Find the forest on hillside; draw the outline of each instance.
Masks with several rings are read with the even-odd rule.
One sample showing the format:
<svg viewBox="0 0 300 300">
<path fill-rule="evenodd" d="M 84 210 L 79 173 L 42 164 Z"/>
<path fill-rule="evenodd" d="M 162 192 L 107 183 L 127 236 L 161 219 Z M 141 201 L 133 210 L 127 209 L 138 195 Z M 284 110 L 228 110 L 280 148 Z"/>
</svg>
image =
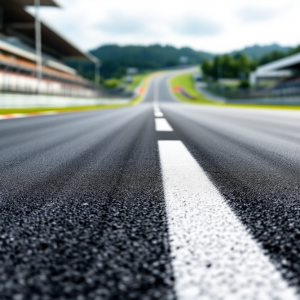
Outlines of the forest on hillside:
<svg viewBox="0 0 300 300">
<path fill-rule="evenodd" d="M 206 59 L 212 59 L 213 55 L 202 51 L 196 51 L 188 47 L 180 48 L 176 48 L 172 46 L 151 45 L 149 46 L 133 46 L 105 45 L 89 52 L 101 60 L 102 64 L 101 69 L 101 75 L 105 78 L 120 78 L 124 76 L 127 68 L 137 68 L 141 71 L 145 71 L 173 67 L 180 65 L 180 57 L 188 57 L 187 64 L 192 65 L 199 64 Z M 75 60 L 69 60 L 67 63 L 85 77 L 89 78 L 93 78 L 94 70 L 93 64 L 88 62 Z"/>
</svg>

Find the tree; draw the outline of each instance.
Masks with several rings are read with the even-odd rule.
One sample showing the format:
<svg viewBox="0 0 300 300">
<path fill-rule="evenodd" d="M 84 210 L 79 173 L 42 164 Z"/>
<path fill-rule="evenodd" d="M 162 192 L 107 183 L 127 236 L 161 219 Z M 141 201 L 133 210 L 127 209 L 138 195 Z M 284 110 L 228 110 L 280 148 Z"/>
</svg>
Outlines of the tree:
<svg viewBox="0 0 300 300">
<path fill-rule="evenodd" d="M 180 48 L 176 48 L 170 45 L 164 46 L 157 44 L 148 46 L 131 45 L 127 46 L 109 45 L 104 45 L 91 51 L 91 53 L 102 61 L 101 72 L 105 79 L 112 78 L 119 78 L 125 75 L 125 70 L 132 67 L 137 68 L 141 71 L 158 69 L 162 68 L 175 66 L 179 64 L 179 59 L 181 56 L 185 56 L 189 58 L 189 63 L 193 65 L 202 63 L 203 59 L 209 59 L 213 57 L 213 55 L 208 53 L 197 51 L 187 47 Z M 82 70 L 81 74 L 86 74 L 94 69 L 93 63 L 76 60 L 69 60 L 68 64 L 72 67 L 78 70 Z"/>
<path fill-rule="evenodd" d="M 111 78 L 104 81 L 104 86 L 107 88 L 115 88 L 120 85 L 120 80 L 119 80 L 115 78 Z"/>
<path fill-rule="evenodd" d="M 263 65 L 277 60 L 283 58 L 287 56 L 287 54 L 282 52 L 278 51 L 275 50 L 264 56 L 259 60 L 259 65 Z"/>
<path fill-rule="evenodd" d="M 210 77 L 216 80 L 222 78 L 246 78 L 249 74 L 253 67 L 249 59 L 242 53 L 237 54 L 233 55 L 226 54 L 221 56 L 215 56 L 213 61 L 204 61 L 202 64 L 202 69 L 205 76 Z"/>
<path fill-rule="evenodd" d="M 213 63 L 211 62 L 212 61 L 204 60 L 201 66 L 201 69 L 204 75 L 208 77 L 214 77 L 213 74 Z"/>
</svg>

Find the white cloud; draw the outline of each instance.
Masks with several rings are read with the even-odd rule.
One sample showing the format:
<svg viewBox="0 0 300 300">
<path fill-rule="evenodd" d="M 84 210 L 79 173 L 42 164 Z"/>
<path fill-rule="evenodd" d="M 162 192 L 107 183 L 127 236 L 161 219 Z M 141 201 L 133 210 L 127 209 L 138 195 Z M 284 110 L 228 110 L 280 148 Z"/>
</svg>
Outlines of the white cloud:
<svg viewBox="0 0 300 300">
<path fill-rule="evenodd" d="M 266 6 L 261 4 L 262 5 L 247 5 L 243 7 L 238 11 L 238 15 L 243 21 L 248 22 L 261 22 L 259 21 L 265 22 L 277 17 L 279 17 L 285 13 L 287 13 L 294 6 L 292 3 L 292 5 L 288 3 L 280 4 L 273 3 L 273 5 Z"/>
<path fill-rule="evenodd" d="M 101 32 L 118 36 L 121 35 L 135 35 L 141 33 L 147 32 L 148 28 L 142 19 L 136 18 L 133 16 L 128 16 L 118 13 L 120 12 L 115 12 L 110 14 L 109 13 L 108 19 L 107 17 L 105 21 L 103 21 L 98 24 L 97 25 L 97 29 Z"/>
<path fill-rule="evenodd" d="M 130 44 L 151 44 L 158 43 L 179 46 L 189 46 L 199 50 L 204 50 L 217 53 L 241 48 L 247 45 L 258 44 L 269 44 L 275 42 L 285 45 L 293 45 L 300 44 L 300 38 L 296 29 L 299 22 L 300 1 L 296 0 L 205 0 L 125 0 L 111 0 L 107 1 L 91 0 L 60 0 L 65 5 L 63 9 L 43 8 L 42 13 L 43 19 L 76 44 L 87 50 L 107 43 Z"/>
<path fill-rule="evenodd" d="M 278 12 L 276 10 L 268 9 L 253 7 L 243 7 L 239 12 L 239 14 L 242 20 L 249 22 L 264 21 L 274 18 Z"/>
<path fill-rule="evenodd" d="M 211 21 L 206 19 L 201 16 L 193 16 L 195 17 L 190 17 L 187 19 L 185 19 L 180 22 L 175 24 L 174 28 L 173 26 L 173 31 L 175 28 L 175 33 L 183 35 L 198 37 L 203 36 L 209 36 L 218 34 L 221 30 L 219 24 L 216 22 Z"/>
</svg>

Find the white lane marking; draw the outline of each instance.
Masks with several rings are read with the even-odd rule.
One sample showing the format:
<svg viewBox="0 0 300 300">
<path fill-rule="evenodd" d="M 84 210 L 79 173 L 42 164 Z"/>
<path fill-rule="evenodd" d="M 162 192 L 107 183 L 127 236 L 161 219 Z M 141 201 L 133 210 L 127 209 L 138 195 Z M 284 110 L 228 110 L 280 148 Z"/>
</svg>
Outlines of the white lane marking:
<svg viewBox="0 0 300 300">
<path fill-rule="evenodd" d="M 154 100 L 153 98 L 155 104 L 156 103 L 158 102 L 158 97 L 159 93 L 158 88 L 158 81 L 156 78 L 156 81 L 154 83 Z"/>
<path fill-rule="evenodd" d="M 160 111 L 155 111 L 154 113 L 155 117 L 163 117 L 164 116 L 162 112 Z"/>
<path fill-rule="evenodd" d="M 160 109 L 157 103 L 155 103 L 154 101 L 153 106 L 154 111 L 160 111 Z"/>
<path fill-rule="evenodd" d="M 155 119 L 156 132 L 157 131 L 173 131 L 172 127 L 169 124 L 166 119 L 162 118 L 160 119 Z"/>
<path fill-rule="evenodd" d="M 181 141 L 158 141 L 162 171 L 167 212 L 172 261 L 175 277 L 175 289 L 179 300 L 189 300 L 208 299 L 212 300 L 227 299 L 246 299 L 287 300 L 298 299 L 293 288 L 289 287 L 261 249 L 248 233 L 246 229 L 234 214 L 226 203 L 224 199 L 186 148 Z"/>
</svg>

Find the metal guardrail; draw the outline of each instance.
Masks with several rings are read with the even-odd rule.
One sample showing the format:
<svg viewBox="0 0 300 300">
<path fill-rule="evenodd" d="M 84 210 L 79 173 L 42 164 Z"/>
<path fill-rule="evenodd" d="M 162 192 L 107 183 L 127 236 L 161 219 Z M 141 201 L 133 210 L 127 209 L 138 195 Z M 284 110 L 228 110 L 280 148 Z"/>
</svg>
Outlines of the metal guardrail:
<svg viewBox="0 0 300 300">
<path fill-rule="evenodd" d="M 206 88 L 208 91 L 212 93 L 223 97 L 229 99 L 251 99 L 272 98 L 295 97 L 300 97 L 300 86 L 298 87 L 291 87 L 276 89 L 241 89 L 232 91 L 212 85 L 208 85 Z"/>
</svg>

